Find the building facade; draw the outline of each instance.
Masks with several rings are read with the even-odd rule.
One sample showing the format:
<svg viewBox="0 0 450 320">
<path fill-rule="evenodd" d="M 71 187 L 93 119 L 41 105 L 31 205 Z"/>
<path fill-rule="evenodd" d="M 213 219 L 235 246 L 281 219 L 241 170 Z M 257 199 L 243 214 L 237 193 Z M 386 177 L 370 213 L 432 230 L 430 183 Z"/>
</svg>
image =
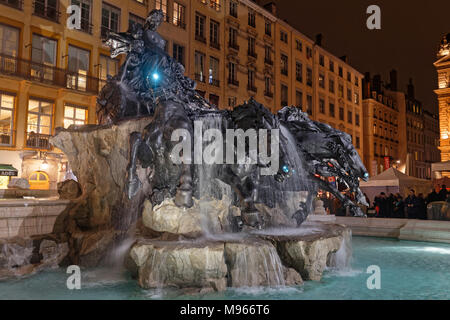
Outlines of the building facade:
<svg viewBox="0 0 450 320">
<path fill-rule="evenodd" d="M 121 60 L 109 58 L 109 50 L 103 43 L 109 31 L 126 31 L 132 23 L 144 24 L 149 11 L 156 8 L 164 11 L 166 18 L 159 31 L 167 42 L 165 51 L 185 66 L 186 75 L 196 80 L 198 92 L 212 103 L 223 109 L 232 108 L 253 97 L 275 112 L 287 104 L 300 107 L 315 120 L 321 121 L 350 134 L 359 153 L 363 157 L 362 92 L 362 75 L 345 61 L 322 48 L 320 36 L 313 41 L 277 17 L 275 4 L 271 3 L 263 7 L 250 0 L 87 0 L 0 0 L 0 163 L 11 165 L 18 170 L 18 176 L 28 179 L 38 171 L 43 172 L 52 189 L 64 178 L 70 169 L 62 153 L 50 145 L 49 138 L 58 127 L 96 123 L 95 108 L 97 95 L 108 77 L 117 74 Z M 73 12 L 67 9 L 72 5 L 78 5 L 81 13 L 81 23 L 78 29 L 67 28 Z M 6 188 L 9 177 L 1 177 L 0 188 Z"/>
<path fill-rule="evenodd" d="M 367 72 L 364 81 L 363 101 L 365 136 L 365 149 L 364 162 L 372 175 L 381 173 L 390 167 L 394 167 L 407 174 L 418 178 L 427 179 L 432 179 L 431 164 L 439 161 L 440 153 L 438 146 L 439 135 L 438 128 L 438 116 L 424 109 L 420 101 L 415 98 L 414 86 L 410 78 L 406 93 L 398 89 L 396 70 L 391 70 L 389 82 L 383 84 L 381 77 L 377 75 L 372 78 Z"/>
<path fill-rule="evenodd" d="M 450 82 L 450 33 L 443 37 L 437 55 L 438 60 L 433 64 L 436 68 L 438 76 L 438 87 L 435 91 L 438 99 L 439 111 L 440 142 L 441 157 L 441 161 L 450 161 Z"/>
<path fill-rule="evenodd" d="M 381 87 L 381 77 L 377 75 L 371 78 L 369 73 L 366 73 L 364 81 L 363 96 L 363 113 L 364 139 L 364 154 L 363 161 L 371 176 L 375 176 L 393 166 L 399 168 L 401 164 L 400 146 L 402 137 L 399 134 L 399 108 L 396 100 L 389 96 L 385 95 Z"/>
</svg>

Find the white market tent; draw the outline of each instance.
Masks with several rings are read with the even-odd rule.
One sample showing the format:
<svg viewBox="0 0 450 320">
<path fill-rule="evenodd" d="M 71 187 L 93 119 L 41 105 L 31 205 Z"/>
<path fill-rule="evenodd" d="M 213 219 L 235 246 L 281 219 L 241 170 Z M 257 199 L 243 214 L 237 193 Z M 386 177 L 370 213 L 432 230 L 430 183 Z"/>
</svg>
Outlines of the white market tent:
<svg viewBox="0 0 450 320">
<path fill-rule="evenodd" d="M 376 176 L 372 177 L 367 182 L 361 181 L 360 186 L 363 193 L 367 194 L 371 202 L 373 202 L 374 197 L 382 192 L 384 192 L 387 196 L 391 193 L 399 193 L 404 197 L 408 196 L 410 189 L 414 189 L 417 196 L 422 192 L 425 198 L 432 188 L 432 182 L 427 180 L 417 178 L 409 176 L 401 172 L 394 168 L 389 168 L 389 169 Z"/>
</svg>

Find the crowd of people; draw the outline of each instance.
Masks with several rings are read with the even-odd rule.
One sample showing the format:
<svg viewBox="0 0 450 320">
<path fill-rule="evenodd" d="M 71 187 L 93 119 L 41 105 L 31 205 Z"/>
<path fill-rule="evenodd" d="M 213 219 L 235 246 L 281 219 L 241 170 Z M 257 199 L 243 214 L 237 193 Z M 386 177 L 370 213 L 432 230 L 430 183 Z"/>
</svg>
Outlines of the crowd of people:
<svg viewBox="0 0 450 320">
<path fill-rule="evenodd" d="M 376 196 L 373 202 L 373 206 L 375 210 L 375 216 L 382 218 L 397 218 L 420 219 L 427 219 L 427 205 L 432 202 L 439 201 L 447 201 L 450 194 L 444 184 L 439 192 L 434 189 L 425 197 L 421 192 L 416 196 L 415 190 L 411 189 L 408 196 L 405 200 L 400 194 L 391 194 L 388 196 L 383 192 Z"/>
</svg>

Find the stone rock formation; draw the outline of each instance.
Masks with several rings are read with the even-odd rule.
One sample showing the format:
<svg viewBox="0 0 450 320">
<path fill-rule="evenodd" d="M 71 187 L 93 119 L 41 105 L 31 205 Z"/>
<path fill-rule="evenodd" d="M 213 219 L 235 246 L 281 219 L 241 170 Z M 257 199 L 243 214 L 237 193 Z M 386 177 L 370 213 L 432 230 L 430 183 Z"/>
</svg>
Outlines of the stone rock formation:
<svg viewBox="0 0 450 320">
<path fill-rule="evenodd" d="M 10 189 L 20 189 L 25 190 L 30 189 L 30 185 L 27 179 L 21 178 L 12 178 L 9 183 L 7 187 Z"/>
<path fill-rule="evenodd" d="M 66 181 L 58 182 L 57 187 L 60 200 L 61 199 L 73 200 L 76 199 L 81 196 L 82 192 L 80 184 L 77 181 L 73 180 L 64 180 Z"/>
</svg>

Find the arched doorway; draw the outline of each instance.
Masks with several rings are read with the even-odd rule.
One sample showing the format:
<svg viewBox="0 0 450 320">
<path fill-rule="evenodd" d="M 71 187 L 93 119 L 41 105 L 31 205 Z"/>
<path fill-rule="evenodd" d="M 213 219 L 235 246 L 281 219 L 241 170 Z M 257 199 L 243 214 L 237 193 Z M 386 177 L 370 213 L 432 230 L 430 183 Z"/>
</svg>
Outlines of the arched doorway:
<svg viewBox="0 0 450 320">
<path fill-rule="evenodd" d="M 35 171 L 30 175 L 29 179 L 30 189 L 35 190 L 49 190 L 50 185 L 49 178 L 48 174 L 42 171 Z"/>
</svg>

